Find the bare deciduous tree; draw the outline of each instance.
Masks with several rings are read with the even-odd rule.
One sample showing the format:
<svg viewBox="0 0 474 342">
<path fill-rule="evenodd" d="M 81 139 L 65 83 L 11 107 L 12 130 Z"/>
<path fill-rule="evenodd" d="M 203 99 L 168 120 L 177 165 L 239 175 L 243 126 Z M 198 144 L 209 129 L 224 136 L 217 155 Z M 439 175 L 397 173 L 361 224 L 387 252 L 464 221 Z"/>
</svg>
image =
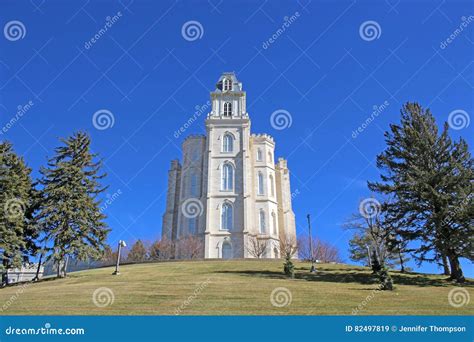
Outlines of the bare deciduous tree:
<svg viewBox="0 0 474 342">
<path fill-rule="evenodd" d="M 178 245 L 179 257 L 183 259 L 195 259 L 203 257 L 204 249 L 204 245 L 202 239 L 196 236 L 187 236 L 180 239 L 177 244 Z"/>
<path fill-rule="evenodd" d="M 155 242 L 150 246 L 149 251 L 150 259 L 153 260 L 167 260 L 171 259 L 174 255 L 174 243 L 170 240 L 164 238 L 161 240 L 159 240 Z"/>
<path fill-rule="evenodd" d="M 282 257 L 286 259 L 290 259 L 297 255 L 299 246 L 298 245 L 298 241 L 294 238 L 288 235 L 284 235 L 280 237 L 280 244 L 279 248 L 281 257 Z"/>
<path fill-rule="evenodd" d="M 309 236 L 302 236 L 298 238 L 298 253 L 300 258 L 307 261 L 314 260 L 319 260 L 322 262 L 342 262 L 339 254 L 339 250 L 335 247 L 326 242 L 313 237 L 312 240 L 313 251 L 313 255 L 311 259 L 311 253 L 309 245 Z"/>
<path fill-rule="evenodd" d="M 265 240 L 258 239 L 257 237 L 253 236 L 249 236 L 248 241 L 247 247 L 246 248 L 249 254 L 256 258 L 260 258 L 265 255 L 266 252 L 268 247 L 267 245 L 267 241 Z"/>
</svg>

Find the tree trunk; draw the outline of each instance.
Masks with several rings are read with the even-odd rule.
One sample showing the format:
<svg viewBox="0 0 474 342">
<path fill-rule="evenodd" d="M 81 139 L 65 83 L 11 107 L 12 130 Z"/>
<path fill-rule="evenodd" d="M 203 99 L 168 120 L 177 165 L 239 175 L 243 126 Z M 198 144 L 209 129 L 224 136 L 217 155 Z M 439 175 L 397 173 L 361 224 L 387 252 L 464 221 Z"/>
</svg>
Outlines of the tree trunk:
<svg viewBox="0 0 474 342">
<path fill-rule="evenodd" d="M 43 254 L 45 253 L 41 253 L 40 256 L 38 263 L 38 265 L 35 277 L 34 276 L 33 281 L 38 281 L 39 279 L 39 274 L 42 262 Z"/>
<path fill-rule="evenodd" d="M 65 260 L 63 264 L 62 275 L 62 277 L 66 277 L 67 275 L 67 269 L 69 258 L 69 256 L 66 256 Z"/>
<path fill-rule="evenodd" d="M 401 269 L 401 273 L 404 273 L 405 272 L 403 259 L 402 254 L 399 249 L 398 253 L 400 262 Z"/>
<path fill-rule="evenodd" d="M 463 271 L 462 271 L 458 256 L 451 252 L 448 256 L 449 261 L 451 270 L 451 273 L 450 278 L 458 283 L 464 283 L 465 279 L 463 275 Z"/>
<path fill-rule="evenodd" d="M 61 276 L 61 262 L 63 261 L 59 260 L 57 262 L 57 277 L 60 278 Z"/>
<path fill-rule="evenodd" d="M 443 253 L 442 256 L 443 272 L 444 275 L 449 275 L 451 274 L 450 269 L 448 264 L 448 260 L 446 254 Z"/>
</svg>

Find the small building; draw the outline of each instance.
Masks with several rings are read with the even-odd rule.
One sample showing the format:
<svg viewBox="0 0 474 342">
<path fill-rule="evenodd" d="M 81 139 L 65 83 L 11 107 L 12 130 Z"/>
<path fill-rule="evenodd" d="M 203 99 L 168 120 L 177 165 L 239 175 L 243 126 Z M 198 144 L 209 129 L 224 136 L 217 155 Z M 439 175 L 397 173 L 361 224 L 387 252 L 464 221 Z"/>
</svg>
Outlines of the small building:
<svg viewBox="0 0 474 342">
<path fill-rule="evenodd" d="M 31 281 L 35 278 L 37 271 L 38 264 L 24 264 L 21 268 L 17 268 L 9 269 L 2 273 L 2 279 L 7 278 L 3 281 L 7 284 L 11 284 Z M 43 276 L 44 268 L 45 267 L 41 266 L 38 276 L 41 279 Z"/>
</svg>

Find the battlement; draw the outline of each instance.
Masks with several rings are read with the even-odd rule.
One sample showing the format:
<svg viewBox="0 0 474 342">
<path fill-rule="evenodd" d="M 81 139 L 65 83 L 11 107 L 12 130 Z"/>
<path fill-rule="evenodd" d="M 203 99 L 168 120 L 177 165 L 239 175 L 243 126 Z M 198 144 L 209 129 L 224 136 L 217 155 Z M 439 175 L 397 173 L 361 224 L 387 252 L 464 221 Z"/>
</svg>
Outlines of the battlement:
<svg viewBox="0 0 474 342">
<path fill-rule="evenodd" d="M 276 164 L 279 169 L 286 169 L 288 168 L 287 164 L 287 160 L 281 157 L 279 157 L 278 160 L 277 164 Z"/>
<path fill-rule="evenodd" d="M 171 161 L 171 165 L 170 170 L 177 170 L 181 169 L 181 165 L 179 160 L 177 159 L 175 159 Z"/>
<path fill-rule="evenodd" d="M 201 134 L 194 134 L 187 136 L 183 142 L 183 144 L 186 143 L 191 140 L 205 140 L 206 138 L 206 136 Z"/>
<path fill-rule="evenodd" d="M 271 135 L 264 133 L 260 134 L 251 134 L 251 138 L 257 141 L 263 141 L 267 140 L 273 143 L 274 143 L 274 139 Z"/>
</svg>

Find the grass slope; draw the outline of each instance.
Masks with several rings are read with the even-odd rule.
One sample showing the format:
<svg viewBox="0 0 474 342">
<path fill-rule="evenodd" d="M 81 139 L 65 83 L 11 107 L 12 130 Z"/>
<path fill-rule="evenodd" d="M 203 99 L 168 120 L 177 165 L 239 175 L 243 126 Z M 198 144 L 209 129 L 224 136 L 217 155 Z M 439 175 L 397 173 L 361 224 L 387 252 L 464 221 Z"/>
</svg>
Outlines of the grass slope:
<svg viewBox="0 0 474 342">
<path fill-rule="evenodd" d="M 195 261 L 141 264 L 121 266 L 121 276 L 111 276 L 113 268 L 103 268 L 72 273 L 65 279 L 44 280 L 38 283 L 20 286 L 13 286 L 0 289 L 0 314 L 69 315 L 172 315 L 177 314 L 189 315 L 351 315 L 354 308 L 362 305 L 361 315 L 461 315 L 472 314 L 474 305 L 469 303 L 459 308 L 452 307 L 448 301 L 448 293 L 456 286 L 444 280 L 444 276 L 420 274 L 403 274 L 391 272 L 396 286 L 395 291 L 374 291 L 377 287 L 368 268 L 347 265 L 317 264 L 318 271 L 315 275 L 308 272 L 309 264 L 296 262 L 296 279 L 291 280 L 282 276 L 282 261 L 267 261 L 235 260 L 230 261 Z M 110 288 L 114 296 L 113 303 L 105 307 L 97 307 L 92 300 L 94 291 L 102 287 Z M 270 299 L 273 289 L 283 287 L 289 290 L 292 298 L 290 304 L 283 307 L 273 306 Z M 464 286 L 472 298 L 474 294 L 473 281 Z"/>
</svg>

